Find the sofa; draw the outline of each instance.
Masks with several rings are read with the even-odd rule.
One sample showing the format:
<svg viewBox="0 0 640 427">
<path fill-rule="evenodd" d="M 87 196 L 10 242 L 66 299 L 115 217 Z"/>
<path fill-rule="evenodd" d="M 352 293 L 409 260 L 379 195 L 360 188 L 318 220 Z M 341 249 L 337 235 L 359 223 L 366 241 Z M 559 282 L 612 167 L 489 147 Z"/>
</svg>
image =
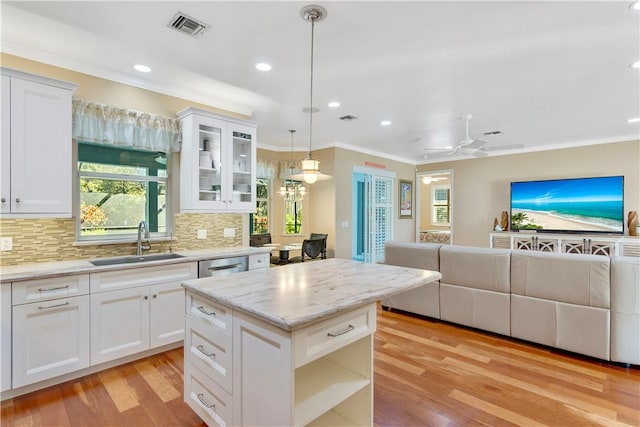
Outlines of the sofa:
<svg viewBox="0 0 640 427">
<path fill-rule="evenodd" d="M 384 264 L 435 270 L 442 274 L 441 280 L 383 300 L 383 308 L 397 309 L 585 355 L 612 362 L 640 365 L 640 259 L 633 257 L 609 257 L 596 255 L 551 253 L 422 243 L 386 242 Z"/>
</svg>

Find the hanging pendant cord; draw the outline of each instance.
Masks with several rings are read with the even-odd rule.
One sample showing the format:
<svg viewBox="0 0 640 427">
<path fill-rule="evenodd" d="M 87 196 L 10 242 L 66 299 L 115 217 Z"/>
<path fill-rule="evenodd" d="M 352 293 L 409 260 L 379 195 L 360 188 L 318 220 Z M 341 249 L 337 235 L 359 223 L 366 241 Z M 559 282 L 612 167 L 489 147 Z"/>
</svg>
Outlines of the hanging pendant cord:
<svg viewBox="0 0 640 427">
<path fill-rule="evenodd" d="M 308 158 L 311 159 L 312 130 L 313 122 L 313 82 L 314 60 L 314 29 L 316 17 L 314 16 L 310 16 L 311 24 L 311 58 L 310 65 L 311 63 L 310 72 L 310 108 L 309 115 L 310 113 L 309 128 L 309 145 Z"/>
</svg>

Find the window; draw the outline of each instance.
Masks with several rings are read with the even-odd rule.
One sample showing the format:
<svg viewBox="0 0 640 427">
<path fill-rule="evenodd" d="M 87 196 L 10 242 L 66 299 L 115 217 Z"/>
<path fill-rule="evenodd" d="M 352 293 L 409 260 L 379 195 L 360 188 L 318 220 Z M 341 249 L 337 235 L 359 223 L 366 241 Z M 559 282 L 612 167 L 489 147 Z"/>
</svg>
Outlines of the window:
<svg viewBox="0 0 640 427">
<path fill-rule="evenodd" d="M 300 234 L 301 230 L 302 222 L 302 202 L 297 200 L 289 200 L 285 202 L 285 234 Z"/>
<path fill-rule="evenodd" d="M 83 240 L 93 240 L 131 237 L 137 234 L 138 224 L 144 220 L 147 224 L 151 233 L 167 234 L 166 196 L 167 186 L 166 156 L 164 153 L 133 150 L 78 142 L 79 201 L 77 211 L 79 238 Z"/>
<path fill-rule="evenodd" d="M 432 213 L 431 217 L 432 225 L 450 225 L 450 186 L 432 186 Z"/>
<path fill-rule="evenodd" d="M 269 208 L 270 180 L 267 178 L 257 178 L 256 183 L 256 212 L 251 214 L 250 213 L 251 234 L 256 234 L 269 233 Z"/>
</svg>

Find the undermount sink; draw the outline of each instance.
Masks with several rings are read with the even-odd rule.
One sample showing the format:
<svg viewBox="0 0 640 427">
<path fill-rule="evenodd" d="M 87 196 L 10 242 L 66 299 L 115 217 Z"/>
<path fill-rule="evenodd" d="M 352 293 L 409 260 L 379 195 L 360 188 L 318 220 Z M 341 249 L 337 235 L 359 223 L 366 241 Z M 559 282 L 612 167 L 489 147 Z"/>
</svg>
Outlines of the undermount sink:
<svg viewBox="0 0 640 427">
<path fill-rule="evenodd" d="M 181 258 L 185 256 L 174 253 L 166 253 L 164 254 L 158 254 L 139 256 L 128 256 L 112 258 L 96 259 L 88 261 L 95 266 L 105 266 L 110 265 L 125 264 L 145 262 Z"/>
</svg>

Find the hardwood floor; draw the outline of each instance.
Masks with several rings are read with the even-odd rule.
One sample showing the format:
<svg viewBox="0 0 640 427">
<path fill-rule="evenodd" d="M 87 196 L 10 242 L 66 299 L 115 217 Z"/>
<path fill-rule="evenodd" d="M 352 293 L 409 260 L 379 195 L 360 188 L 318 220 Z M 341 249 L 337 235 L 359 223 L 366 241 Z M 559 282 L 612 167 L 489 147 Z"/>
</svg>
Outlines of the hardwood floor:
<svg viewBox="0 0 640 427">
<path fill-rule="evenodd" d="M 416 318 L 397 313 L 379 311 L 378 328 L 375 339 L 374 417 L 376 426 L 472 426 L 476 425 L 571 426 L 640 426 L 640 369 L 612 365 L 444 323 Z M 183 349 L 177 349 L 2 402 L 1 426 L 203 426 L 202 421 L 183 403 Z"/>
</svg>

